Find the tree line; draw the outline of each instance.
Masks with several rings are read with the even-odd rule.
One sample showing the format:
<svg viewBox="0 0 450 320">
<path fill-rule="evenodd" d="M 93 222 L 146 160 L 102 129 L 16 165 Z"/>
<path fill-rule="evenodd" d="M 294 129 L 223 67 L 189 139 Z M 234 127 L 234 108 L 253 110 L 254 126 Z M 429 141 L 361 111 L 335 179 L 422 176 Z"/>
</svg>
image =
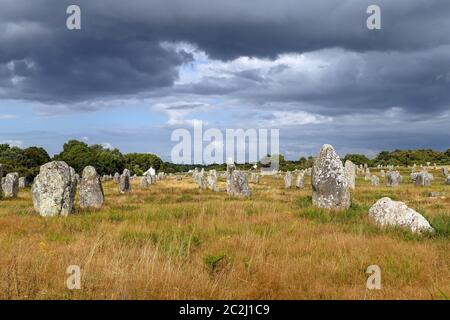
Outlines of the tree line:
<svg viewBox="0 0 450 320">
<path fill-rule="evenodd" d="M 81 173 L 84 167 L 88 165 L 94 166 L 100 175 L 120 173 L 126 168 L 133 174 L 141 175 L 152 166 L 158 171 L 163 171 L 167 173 L 186 172 L 195 168 L 208 170 L 213 169 L 220 171 L 226 170 L 226 164 L 214 164 L 206 165 L 194 164 L 190 165 L 165 162 L 155 154 L 145 153 L 133 153 L 123 154 L 117 149 L 109 149 L 97 144 L 89 145 L 84 142 L 76 140 L 70 140 L 64 144 L 62 152 L 51 157 L 43 147 L 35 147 L 21 148 L 0 143 L 0 162 L 4 168 L 4 175 L 8 172 L 18 172 L 22 176 L 32 179 L 39 173 L 40 166 L 52 160 L 64 161 L 74 168 L 76 172 Z M 382 151 L 375 158 L 371 159 L 362 154 L 347 154 L 342 161 L 350 160 L 358 165 L 367 163 L 369 166 L 388 165 L 410 166 L 414 164 L 420 165 L 428 163 L 441 165 L 450 163 L 450 148 L 444 152 L 427 149 L 420 149 L 416 150 L 404 150 Z M 313 165 L 314 157 L 301 157 L 296 161 L 286 160 L 283 155 L 279 155 L 279 161 L 280 169 L 284 171 L 309 168 Z M 240 170 L 250 170 L 254 164 L 246 163 L 237 165 Z M 257 162 L 258 168 L 265 165 Z"/>
</svg>

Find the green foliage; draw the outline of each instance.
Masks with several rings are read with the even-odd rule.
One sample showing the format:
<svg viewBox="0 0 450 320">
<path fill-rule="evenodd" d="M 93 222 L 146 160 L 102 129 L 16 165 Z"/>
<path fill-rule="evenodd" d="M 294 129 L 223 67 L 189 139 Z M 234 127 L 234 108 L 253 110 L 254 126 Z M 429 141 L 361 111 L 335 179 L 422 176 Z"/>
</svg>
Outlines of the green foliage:
<svg viewBox="0 0 450 320">
<path fill-rule="evenodd" d="M 348 154 L 344 157 L 343 161 L 345 164 L 345 161 L 349 160 L 353 162 L 353 163 L 357 165 L 364 164 L 370 164 L 371 162 L 371 161 L 367 156 L 360 154 Z"/>
</svg>

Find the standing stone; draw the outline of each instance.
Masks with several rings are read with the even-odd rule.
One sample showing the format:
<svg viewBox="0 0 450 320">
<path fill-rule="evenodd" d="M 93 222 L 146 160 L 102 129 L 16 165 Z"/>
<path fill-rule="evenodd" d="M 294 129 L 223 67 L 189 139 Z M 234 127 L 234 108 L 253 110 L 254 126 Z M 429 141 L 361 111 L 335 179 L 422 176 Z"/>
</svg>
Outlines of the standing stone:
<svg viewBox="0 0 450 320">
<path fill-rule="evenodd" d="M 207 182 L 204 175 L 202 173 L 198 173 L 200 174 L 197 174 L 196 181 L 200 189 L 205 190 L 206 190 L 207 186 Z"/>
<path fill-rule="evenodd" d="M 432 178 L 431 177 L 426 170 L 424 170 L 417 174 L 417 175 L 414 181 L 415 186 L 430 186 Z"/>
<path fill-rule="evenodd" d="M 27 178 L 25 177 L 20 177 L 19 180 L 19 188 L 25 188 L 29 186 L 29 182 Z"/>
<path fill-rule="evenodd" d="M 117 171 L 114 175 L 114 179 L 113 177 L 115 183 L 119 184 L 120 182 L 120 175 Z"/>
<path fill-rule="evenodd" d="M 366 168 L 365 173 L 365 181 L 370 181 L 371 177 L 371 173 L 369 168 Z"/>
<path fill-rule="evenodd" d="M 303 172 L 299 172 L 296 179 L 296 188 L 304 188 L 305 181 L 304 177 L 304 173 Z"/>
<path fill-rule="evenodd" d="M 75 175 L 75 170 L 62 161 L 52 161 L 40 167 L 40 172 L 35 179 L 32 188 L 32 199 L 35 210 L 40 213 L 41 216 L 66 216 L 73 212 L 73 207 L 76 190 L 77 182 Z"/>
<path fill-rule="evenodd" d="M 448 170 L 447 167 L 442 167 L 442 174 L 445 178 L 446 177 L 450 174 L 448 174 Z"/>
<path fill-rule="evenodd" d="M 128 169 L 124 169 L 124 170 L 121 176 L 120 177 L 119 187 L 119 191 L 121 194 L 125 194 L 126 193 L 131 192 L 130 176 L 130 172 Z"/>
<path fill-rule="evenodd" d="M 448 175 L 445 182 L 447 185 L 450 185 L 450 175 Z"/>
<path fill-rule="evenodd" d="M 177 175 L 176 177 L 176 181 L 182 181 L 182 176 L 181 175 Z"/>
<path fill-rule="evenodd" d="M 399 185 L 401 181 L 401 176 L 399 172 L 397 171 L 389 171 L 387 174 L 387 176 L 386 185 L 390 187 L 395 187 Z"/>
<path fill-rule="evenodd" d="M 3 184 L 2 182 L 3 197 L 6 198 L 16 198 L 18 193 L 19 187 L 19 177 L 18 173 L 8 173 L 5 178 L 5 180 Z"/>
<path fill-rule="evenodd" d="M 377 176 L 373 175 L 371 178 L 371 185 L 374 186 L 379 186 L 380 180 Z"/>
<path fill-rule="evenodd" d="M 287 171 L 286 175 L 284 177 L 285 188 L 288 189 L 290 189 L 292 186 L 292 175 L 290 171 Z"/>
<path fill-rule="evenodd" d="M 141 179 L 140 182 L 140 188 L 143 189 L 148 189 L 151 184 L 151 177 L 149 176 L 144 175 Z"/>
<path fill-rule="evenodd" d="M 380 170 L 380 177 L 384 178 L 386 174 L 384 170 Z"/>
<path fill-rule="evenodd" d="M 416 233 L 429 232 L 433 232 L 434 230 L 426 219 L 419 213 L 412 209 L 407 207 L 405 203 L 398 201 L 394 201 L 387 197 L 384 197 L 377 201 L 369 210 L 369 216 L 382 226 L 397 226 L 407 228 Z"/>
<path fill-rule="evenodd" d="M 216 192 L 218 191 L 217 182 L 217 176 L 214 174 L 209 174 L 207 178 L 207 185 L 208 189 L 209 189 Z"/>
<path fill-rule="evenodd" d="M 80 183 L 80 189 L 79 202 L 81 208 L 101 208 L 104 202 L 104 194 L 102 184 L 99 176 L 93 166 L 86 166 L 83 171 Z"/>
<path fill-rule="evenodd" d="M 345 173 L 348 183 L 350 189 L 354 190 L 355 188 L 356 171 L 356 167 L 354 163 L 352 161 L 348 160 L 347 159 L 344 166 L 345 172 Z"/>
<path fill-rule="evenodd" d="M 248 197 L 252 194 L 248 185 L 246 176 L 244 172 L 233 170 L 232 172 L 227 179 L 227 192 L 230 196 L 235 197 Z"/>
<path fill-rule="evenodd" d="M 350 196 L 348 183 L 342 163 L 339 157 L 331 145 L 325 144 L 321 149 L 319 154 L 316 158 L 312 170 L 312 176 L 311 180 L 312 186 L 312 199 L 313 205 L 321 208 L 336 209 L 347 209 L 350 205 Z"/>
</svg>

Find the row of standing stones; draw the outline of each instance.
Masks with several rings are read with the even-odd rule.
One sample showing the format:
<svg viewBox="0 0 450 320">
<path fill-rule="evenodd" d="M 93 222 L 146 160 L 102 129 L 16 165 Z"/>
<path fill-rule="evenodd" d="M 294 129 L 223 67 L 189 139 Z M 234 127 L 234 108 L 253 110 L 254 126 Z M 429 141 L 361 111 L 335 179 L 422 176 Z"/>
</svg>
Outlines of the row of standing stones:
<svg viewBox="0 0 450 320">
<path fill-rule="evenodd" d="M 73 212 L 75 195 L 78 183 L 80 185 L 79 204 L 81 208 L 101 208 L 104 202 L 104 196 L 102 181 L 114 180 L 118 185 L 119 193 L 124 194 L 131 192 L 131 185 L 130 180 L 137 179 L 136 175 L 132 177 L 129 170 L 125 169 L 122 174 L 106 175 L 100 178 L 94 167 L 90 166 L 85 167 L 80 178 L 71 167 L 62 161 L 53 161 L 42 166 L 32 185 L 32 199 L 35 210 L 43 216 L 65 216 Z M 379 185 L 379 177 L 370 174 L 370 169 L 359 167 L 347 160 L 344 165 L 331 145 L 326 144 L 321 149 L 315 160 L 312 168 L 298 172 L 295 183 L 296 188 L 303 188 L 305 184 L 305 175 L 311 175 L 312 195 L 312 204 L 318 208 L 329 209 L 338 212 L 349 208 L 351 204 L 351 195 L 350 190 L 354 190 L 357 173 L 365 173 L 365 180 L 370 180 L 373 185 Z M 369 210 L 369 216 L 382 226 L 388 225 L 405 227 L 417 233 L 434 231 L 428 221 L 419 213 L 408 207 L 404 203 L 385 197 L 376 202 Z M 227 164 L 227 170 L 222 176 L 226 179 L 226 192 L 233 197 L 251 197 L 251 191 L 245 172 L 237 170 L 234 164 Z M 225 191 L 220 189 L 217 184 L 218 174 L 215 170 L 210 170 L 206 178 L 203 168 L 200 173 L 196 168 L 192 174 L 192 178 L 202 190 L 208 189 L 216 192 Z M 2 182 L 2 196 L 8 198 L 16 197 L 19 187 L 26 187 L 26 180 L 19 177 L 17 173 L 8 173 Z M 162 171 L 156 175 L 152 167 L 141 177 L 140 188 L 147 189 L 158 180 L 164 180 L 166 176 Z M 421 172 L 415 172 L 415 166 L 410 178 L 416 186 L 426 186 L 431 184 L 434 177 L 423 168 Z M 398 171 L 390 170 L 386 173 L 381 169 L 380 176 L 386 179 L 386 186 L 396 187 L 402 181 L 402 177 Z M 291 188 L 293 184 L 292 173 L 288 171 L 284 176 L 285 188 Z M 249 181 L 255 184 L 259 184 L 260 175 L 253 172 Z M 441 171 L 446 179 L 446 184 L 450 184 L 450 177 L 445 166 Z M 176 181 L 182 180 L 182 176 L 176 175 Z"/>
</svg>

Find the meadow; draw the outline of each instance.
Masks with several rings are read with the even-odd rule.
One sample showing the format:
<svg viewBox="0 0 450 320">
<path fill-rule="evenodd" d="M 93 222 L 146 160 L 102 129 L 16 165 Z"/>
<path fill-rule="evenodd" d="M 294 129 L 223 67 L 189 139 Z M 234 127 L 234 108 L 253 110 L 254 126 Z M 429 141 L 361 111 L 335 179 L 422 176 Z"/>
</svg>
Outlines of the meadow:
<svg viewBox="0 0 450 320">
<path fill-rule="evenodd" d="M 104 182 L 106 201 L 101 210 L 81 210 L 77 207 L 74 216 L 43 218 L 34 212 L 29 188 L 21 189 L 17 199 L 0 200 L 0 299 L 448 299 L 450 295 L 450 185 L 445 185 L 439 171 L 431 170 L 435 178 L 431 187 L 415 187 L 409 181 L 410 168 L 401 170 L 405 179 L 398 188 L 385 187 L 383 177 L 380 186 L 375 187 L 359 175 L 356 188 L 352 193 L 352 205 L 347 211 L 335 212 L 314 208 L 311 203 L 311 184 L 307 176 L 305 189 L 284 189 L 283 179 L 263 176 L 259 185 L 250 184 L 253 196 L 249 199 L 228 198 L 226 192 L 201 191 L 189 176 L 178 182 L 172 177 L 158 182 L 147 190 L 139 190 L 139 180 L 134 180 L 132 194 L 120 195 L 114 181 Z M 436 230 L 434 234 L 417 235 L 395 228 L 381 229 L 368 218 L 368 209 L 383 196 L 402 201 L 426 217 Z M 79 265 L 81 269 L 82 289 L 69 291 L 66 286 L 66 268 L 70 265 Z M 382 274 L 382 290 L 368 290 L 366 268 L 374 264 L 380 266 Z M 429 191 L 442 193 L 441 197 L 429 198 Z M 220 179 L 219 187 L 225 188 L 225 181 Z"/>
</svg>

